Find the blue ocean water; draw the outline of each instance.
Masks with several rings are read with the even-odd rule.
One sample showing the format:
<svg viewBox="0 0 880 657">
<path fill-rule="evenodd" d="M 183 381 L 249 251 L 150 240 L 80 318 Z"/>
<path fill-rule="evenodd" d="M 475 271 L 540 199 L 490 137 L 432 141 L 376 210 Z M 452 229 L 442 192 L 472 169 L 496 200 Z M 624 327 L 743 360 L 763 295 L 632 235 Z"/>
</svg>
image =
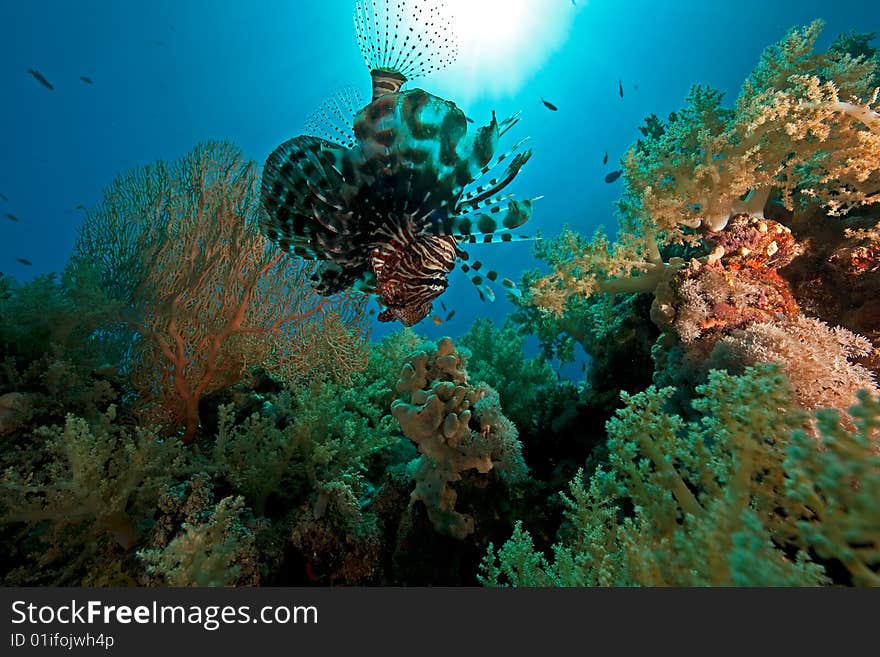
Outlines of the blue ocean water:
<svg viewBox="0 0 880 657">
<path fill-rule="evenodd" d="M 261 163 L 276 145 L 301 131 L 305 118 L 334 90 L 351 83 L 368 95 L 370 80 L 354 38 L 351 0 L 100 0 L 31 2 L 4 0 L 0 2 L 0 194 L 0 213 L 11 212 L 19 221 L 0 220 L 0 271 L 22 280 L 62 268 L 73 246 L 83 207 L 99 203 L 103 189 L 120 171 L 160 159 L 176 159 L 204 139 L 226 139 L 238 144 L 248 156 Z M 788 29 L 821 17 L 827 22 L 819 46 L 825 46 L 840 32 L 876 29 L 877 9 L 862 0 L 806 0 L 723 2 L 688 1 L 534 0 L 499 2 L 472 0 L 459 6 L 473 48 L 448 71 L 416 81 L 415 85 L 456 102 L 480 123 L 495 109 L 500 116 L 524 112 L 512 138 L 530 135 L 535 154 L 513 188 L 522 197 L 543 195 L 525 232 L 553 235 L 567 222 L 585 235 L 601 224 L 613 230 L 620 183 L 606 184 L 603 179 L 638 136 L 637 128 L 650 112 L 663 116 L 680 105 L 692 84 L 709 84 L 733 97 L 767 45 L 780 39 Z M 457 313 L 447 325 L 422 322 L 417 329 L 428 336 L 463 333 L 476 317 L 489 316 L 500 322 L 512 308 L 501 294 L 494 304 L 481 303 L 468 280 L 456 271 L 443 301 Z M 474 247 L 471 253 L 513 280 L 534 263 L 529 242 Z M 55 87 L 50 91 L 27 72 L 37 70 Z M 553 113 L 540 102 L 543 97 L 560 108 Z M 381 324 L 375 336 L 394 327 Z"/>
</svg>

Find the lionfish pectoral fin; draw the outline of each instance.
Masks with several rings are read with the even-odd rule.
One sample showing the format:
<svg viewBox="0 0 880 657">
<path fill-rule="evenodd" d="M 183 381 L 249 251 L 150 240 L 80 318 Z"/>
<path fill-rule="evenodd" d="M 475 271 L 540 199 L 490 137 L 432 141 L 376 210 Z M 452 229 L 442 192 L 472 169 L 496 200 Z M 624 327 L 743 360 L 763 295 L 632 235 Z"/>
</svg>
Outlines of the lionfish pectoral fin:
<svg viewBox="0 0 880 657">
<path fill-rule="evenodd" d="M 498 278 L 498 274 L 493 269 L 482 273 L 483 267 L 483 263 L 478 260 L 469 265 L 465 262 L 460 262 L 459 266 L 462 272 L 469 278 L 471 282 L 476 288 L 479 296 L 482 301 L 488 301 L 492 302 L 496 299 L 494 291 L 488 281 L 494 282 Z"/>
<path fill-rule="evenodd" d="M 482 198 L 496 194 L 506 185 L 498 185 L 503 178 L 509 183 L 531 156 L 530 150 L 523 154 L 525 159 L 516 160 L 516 156 L 521 155 L 519 151 L 530 139 L 526 137 L 516 143 L 508 150 L 500 154 L 480 169 L 466 186 L 464 193 L 459 200 L 458 206 L 470 205 L 478 202 Z M 496 170 L 511 157 L 514 157 L 515 172 L 509 165 L 506 173 L 502 176 L 495 175 L 487 182 L 482 182 L 485 177 Z"/>
<path fill-rule="evenodd" d="M 504 134 L 516 125 L 519 121 L 523 111 L 519 111 L 503 120 L 498 126 L 499 137 L 503 136 Z M 493 113 L 493 121 L 494 119 L 494 111 Z"/>
<path fill-rule="evenodd" d="M 500 199 L 502 201 L 491 206 L 488 212 L 473 212 L 462 215 L 453 215 L 444 220 L 444 228 L 460 242 L 473 243 L 492 243 L 496 241 L 496 234 L 500 234 L 497 241 L 506 242 L 514 241 L 515 236 L 510 232 L 519 228 L 529 221 L 532 213 L 532 198 L 519 201 L 506 199 Z"/>
<path fill-rule="evenodd" d="M 522 292 L 516 284 L 511 280 L 507 278 L 502 279 L 502 284 L 506 292 L 512 296 L 518 299 L 522 299 Z"/>
<path fill-rule="evenodd" d="M 304 257 L 311 254 L 319 255 L 325 250 L 319 238 L 322 234 L 338 232 L 338 204 L 333 198 L 341 186 L 341 181 L 333 166 L 339 146 L 320 138 L 302 135 L 280 144 L 269 156 L 264 167 L 261 185 L 261 198 L 265 211 L 261 217 L 261 228 L 268 238 L 286 250 L 293 250 Z"/>
</svg>

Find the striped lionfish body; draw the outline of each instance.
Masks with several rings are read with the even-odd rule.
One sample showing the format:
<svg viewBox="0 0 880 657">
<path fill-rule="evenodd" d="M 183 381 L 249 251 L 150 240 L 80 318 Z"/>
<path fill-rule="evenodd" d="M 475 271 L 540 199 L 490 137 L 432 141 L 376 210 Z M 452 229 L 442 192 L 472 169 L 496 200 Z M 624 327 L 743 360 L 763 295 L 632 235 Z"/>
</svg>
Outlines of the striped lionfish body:
<svg viewBox="0 0 880 657">
<path fill-rule="evenodd" d="M 531 200 L 516 201 L 500 192 L 513 180 L 532 154 L 519 143 L 510 152 L 495 156 L 499 138 L 518 120 L 516 116 L 499 124 L 494 116 L 489 124 L 469 133 L 466 116 L 455 104 L 419 89 L 401 91 L 401 86 L 410 76 L 427 73 L 447 63 L 455 48 L 439 12 L 443 4 L 429 0 L 414 0 L 412 15 L 400 15 L 402 2 L 357 0 L 355 16 L 359 43 L 373 75 L 373 100 L 355 114 L 344 109 L 355 101 L 350 91 L 328 102 L 310 126 L 319 136 L 300 135 L 282 144 L 267 159 L 262 179 L 263 231 L 271 240 L 299 257 L 323 260 L 314 285 L 325 295 L 353 288 L 376 294 L 385 308 L 378 319 L 412 325 L 428 316 L 434 300 L 447 289 L 447 277 L 459 259 L 465 257 L 461 243 L 490 242 L 497 232 L 505 242 L 512 239 L 509 232 L 529 220 Z M 429 48 L 440 48 L 438 60 L 424 54 Z M 415 21 L 413 30 L 406 28 L 406 20 Z"/>
</svg>

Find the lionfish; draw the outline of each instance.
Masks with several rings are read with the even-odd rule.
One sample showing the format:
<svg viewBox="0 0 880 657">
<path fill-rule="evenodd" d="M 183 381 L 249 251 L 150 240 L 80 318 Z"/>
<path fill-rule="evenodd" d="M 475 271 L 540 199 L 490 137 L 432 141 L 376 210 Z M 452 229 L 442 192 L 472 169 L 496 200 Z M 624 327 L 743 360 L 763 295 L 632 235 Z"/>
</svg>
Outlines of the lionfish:
<svg viewBox="0 0 880 657">
<path fill-rule="evenodd" d="M 349 90 L 327 101 L 306 125 L 310 133 L 285 141 L 268 157 L 263 172 L 261 194 L 264 210 L 261 227 L 268 239 L 296 256 L 323 261 L 312 283 L 325 296 L 350 288 L 376 294 L 383 309 L 377 319 L 413 325 L 429 315 L 434 300 L 448 288 L 447 276 L 460 261 L 483 298 L 495 298 L 488 281 L 498 280 L 494 270 L 480 274 L 481 262 L 467 265 L 462 243 L 493 242 L 497 232 L 504 243 L 513 240 L 512 231 L 530 219 L 533 199 L 518 201 L 502 193 L 532 156 L 523 139 L 506 153 L 495 155 L 499 139 L 520 120 L 518 114 L 499 123 L 493 111 L 491 122 L 468 135 L 468 118 L 455 104 L 420 89 L 401 90 L 406 81 L 440 70 L 455 60 L 457 45 L 444 2 L 433 0 L 357 0 L 354 15 L 357 40 L 372 77 L 372 101 L 356 113 L 357 94 Z M 514 292 L 517 287 L 505 278 L 502 285 Z"/>
</svg>

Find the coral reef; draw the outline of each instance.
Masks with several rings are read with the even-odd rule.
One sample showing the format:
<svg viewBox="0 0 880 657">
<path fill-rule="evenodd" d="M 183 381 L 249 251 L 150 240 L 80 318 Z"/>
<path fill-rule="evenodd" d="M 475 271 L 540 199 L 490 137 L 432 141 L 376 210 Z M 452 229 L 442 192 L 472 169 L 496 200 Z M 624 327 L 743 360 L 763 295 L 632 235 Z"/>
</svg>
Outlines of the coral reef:
<svg viewBox="0 0 880 657">
<path fill-rule="evenodd" d="M 664 120 L 650 115 L 625 159 L 618 235 L 585 238 L 572 228 L 534 245 L 549 270 L 525 272 L 512 315 L 502 321 L 478 320 L 462 337 L 431 343 L 409 328 L 369 343 L 365 288 L 335 278 L 339 269 L 282 254 L 259 231 L 267 226 L 254 166 L 230 143 L 202 143 L 178 162 L 142 167 L 119 177 L 85 218 L 74 255 L 62 272 L 22 283 L 0 276 L 0 562 L 2 584 L 111 586 L 612 585 L 753 586 L 880 585 L 880 386 L 880 117 L 877 104 L 880 58 L 868 35 L 844 34 L 824 53 L 814 49 L 821 25 L 815 22 L 768 48 L 731 107 L 712 88 L 693 87 L 684 108 Z M 339 225 L 323 225 L 312 247 L 356 242 L 354 253 L 338 251 L 341 264 L 355 266 L 371 236 L 342 212 Z M 385 109 L 412 102 L 454 118 L 445 135 L 464 134 L 464 116 L 419 91 L 396 94 Z M 445 206 L 440 213 L 475 240 L 485 203 L 517 211 L 502 195 L 454 216 Z M 396 277 L 382 275 L 384 311 L 410 322 L 427 310 L 423 303 L 394 305 Z M 316 151 L 291 153 L 307 178 Z M 496 280 L 472 263 L 473 283 Z M 489 145 L 512 121 L 489 126 Z M 361 114 L 358 130 L 373 130 L 376 118 Z M 528 157 L 508 158 L 512 178 Z M 409 132 L 435 128 L 410 120 Z M 418 274 L 409 284 L 432 286 Z"/>
<path fill-rule="evenodd" d="M 11 524 L 21 538 L 21 551 L 32 552 L 45 577 L 55 585 L 76 583 L 77 569 L 90 566 L 98 559 L 97 553 L 109 544 L 116 549 L 128 550 L 140 542 L 137 520 L 151 514 L 167 476 L 175 470 L 176 444 L 159 440 L 155 433 L 143 428 L 122 426 L 117 423 L 115 407 L 111 406 L 107 413 L 92 422 L 69 415 L 63 426 L 39 429 L 36 437 L 44 443 L 38 469 L 26 459 L 21 459 L 29 469 L 10 467 L 5 471 L 0 488 L 0 505 L 4 524 Z M 13 573 L 9 578 L 15 582 L 19 576 Z"/>
</svg>

